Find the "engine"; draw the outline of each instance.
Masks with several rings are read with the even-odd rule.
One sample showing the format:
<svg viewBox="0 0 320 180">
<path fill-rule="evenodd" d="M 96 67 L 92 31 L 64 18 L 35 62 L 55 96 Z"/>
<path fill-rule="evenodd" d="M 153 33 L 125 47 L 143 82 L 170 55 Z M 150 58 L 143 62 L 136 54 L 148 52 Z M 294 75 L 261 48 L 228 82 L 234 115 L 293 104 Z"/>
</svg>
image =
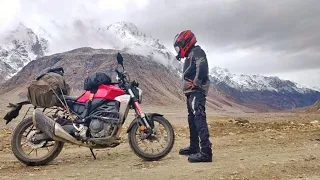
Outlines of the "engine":
<svg viewBox="0 0 320 180">
<path fill-rule="evenodd" d="M 116 101 L 110 101 L 98 107 L 90 114 L 98 118 L 92 118 L 90 123 L 89 126 L 90 135 L 94 138 L 103 138 L 111 135 L 113 131 L 116 126 L 114 123 L 114 120 L 119 121 L 119 112 L 120 102 Z"/>
<path fill-rule="evenodd" d="M 90 124 L 89 127 L 90 133 L 92 137 L 97 138 L 103 138 L 108 136 L 111 135 L 113 128 L 112 124 L 98 119 L 92 119 Z"/>
</svg>

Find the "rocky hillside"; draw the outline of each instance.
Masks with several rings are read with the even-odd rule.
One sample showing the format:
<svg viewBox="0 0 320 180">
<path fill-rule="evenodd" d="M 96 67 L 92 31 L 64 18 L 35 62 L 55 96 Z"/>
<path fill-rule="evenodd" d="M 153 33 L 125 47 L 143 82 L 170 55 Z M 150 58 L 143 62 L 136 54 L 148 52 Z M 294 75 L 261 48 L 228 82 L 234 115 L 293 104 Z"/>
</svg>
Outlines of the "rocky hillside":
<svg viewBox="0 0 320 180">
<path fill-rule="evenodd" d="M 80 95 L 83 91 L 83 83 L 85 78 L 92 73 L 97 71 L 106 73 L 115 79 L 115 74 L 113 70 L 116 66 L 116 50 L 109 50 L 86 48 L 81 48 L 66 52 L 43 57 L 31 62 L 27 65 L 16 75 L 2 85 L 0 89 L 3 99 L 8 98 L 18 100 L 22 100 L 26 98 L 26 87 L 34 78 L 44 70 L 50 67 L 64 67 L 65 71 L 66 82 L 71 85 L 74 95 Z M 163 65 L 153 61 L 143 56 L 133 55 L 123 52 L 124 62 L 125 67 L 130 76 L 131 80 L 135 79 L 139 82 L 144 94 L 144 104 L 173 106 L 183 106 L 185 104 L 184 99 L 185 98 L 181 90 L 182 81 L 180 77 L 173 73 L 170 69 Z M 238 104 L 231 98 L 226 97 L 223 93 L 219 92 L 213 87 L 210 90 L 207 103 L 209 108 L 221 111 L 244 112 L 253 112 L 254 110 Z"/>
<path fill-rule="evenodd" d="M 68 83 L 73 88 L 73 92 L 82 92 L 84 79 L 91 74 L 98 71 L 101 72 L 105 72 L 113 78 L 115 75 L 113 70 L 116 66 L 116 50 L 101 50 L 89 48 L 80 48 L 69 52 L 56 54 L 51 56 L 47 56 L 31 62 L 27 65 L 15 76 L 3 84 L 2 89 L 3 92 L 8 92 L 27 84 L 45 69 L 52 67 L 64 67 L 65 71 L 65 76 Z M 163 104 L 167 100 L 171 100 L 171 102 L 182 99 L 182 95 L 180 91 L 180 82 L 178 77 L 170 77 L 174 76 L 170 71 L 170 70 L 161 64 L 151 61 L 145 57 L 136 55 L 131 55 L 123 53 L 126 70 L 130 73 L 130 78 L 138 80 L 143 88 L 146 99 L 149 102 L 158 102 Z"/>
<path fill-rule="evenodd" d="M 288 109 L 312 105 L 315 102 L 320 99 L 320 92 L 315 89 L 303 86 L 288 80 L 282 80 L 277 77 L 269 77 L 257 75 L 238 75 L 231 73 L 226 69 L 216 67 L 212 68 L 210 73 L 212 82 L 215 87 L 226 94 L 234 98 L 238 102 L 247 106 L 255 108 L 257 107 L 273 109 Z"/>
<path fill-rule="evenodd" d="M 302 112 L 313 113 L 320 113 L 320 100 L 314 103 L 314 104 L 303 109 L 304 111 Z"/>
</svg>

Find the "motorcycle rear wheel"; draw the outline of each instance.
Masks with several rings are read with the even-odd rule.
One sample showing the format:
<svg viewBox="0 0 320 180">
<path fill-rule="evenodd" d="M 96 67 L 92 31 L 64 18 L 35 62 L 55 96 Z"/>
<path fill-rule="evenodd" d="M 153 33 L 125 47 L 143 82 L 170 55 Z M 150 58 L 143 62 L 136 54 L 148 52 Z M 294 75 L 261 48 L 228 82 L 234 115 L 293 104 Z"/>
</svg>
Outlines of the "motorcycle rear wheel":
<svg viewBox="0 0 320 180">
<path fill-rule="evenodd" d="M 38 144 L 33 144 L 29 141 L 28 140 L 28 136 L 30 137 L 29 133 L 34 133 L 38 131 L 33 126 L 32 117 L 28 117 L 24 119 L 16 126 L 16 127 L 13 133 L 11 141 L 11 148 L 13 153 L 18 160 L 24 164 L 28 166 L 35 166 L 44 165 L 50 162 L 56 158 L 59 155 L 63 148 L 64 144 L 63 142 L 53 141 L 41 142 Z M 43 150 L 43 148 L 47 148 L 44 151 L 46 152 L 45 155 L 41 156 L 38 157 L 38 150 Z M 23 137 L 27 137 L 27 142 L 20 144 L 23 142 L 21 142 Z M 25 152 L 24 147 L 28 147 L 32 150 L 28 150 L 28 152 Z M 36 157 L 32 157 L 30 153 L 36 153 Z M 50 145 L 50 147 L 48 143 L 53 143 L 55 144 Z M 23 135 L 26 133 L 27 131 L 27 135 Z M 35 147 L 35 146 L 39 146 L 40 147 Z M 51 147 L 50 149 L 48 148 Z"/>
<path fill-rule="evenodd" d="M 172 149 L 174 144 L 175 138 L 174 131 L 172 126 L 168 120 L 161 116 L 155 116 L 152 120 L 154 121 L 155 125 L 154 130 L 153 128 L 154 133 L 149 137 L 145 137 L 147 138 L 143 139 L 143 133 L 141 136 L 142 131 L 140 131 L 139 126 L 137 123 L 134 124 L 131 130 L 128 135 L 129 143 L 131 148 L 136 155 L 141 158 L 147 161 L 154 161 L 159 160 L 166 156 Z M 160 143 L 160 136 L 158 137 L 159 133 L 160 134 L 157 130 L 157 126 L 156 125 L 157 123 L 163 126 L 167 134 L 167 137 L 162 138 L 168 143 L 164 146 L 164 145 Z M 155 144 L 159 143 L 163 150 L 159 150 L 160 147 L 155 149 L 151 147 L 143 148 L 139 147 L 139 142 L 143 142 L 143 144 L 150 144 L 155 142 Z M 153 151 L 151 152 L 147 152 L 148 148 Z"/>
</svg>

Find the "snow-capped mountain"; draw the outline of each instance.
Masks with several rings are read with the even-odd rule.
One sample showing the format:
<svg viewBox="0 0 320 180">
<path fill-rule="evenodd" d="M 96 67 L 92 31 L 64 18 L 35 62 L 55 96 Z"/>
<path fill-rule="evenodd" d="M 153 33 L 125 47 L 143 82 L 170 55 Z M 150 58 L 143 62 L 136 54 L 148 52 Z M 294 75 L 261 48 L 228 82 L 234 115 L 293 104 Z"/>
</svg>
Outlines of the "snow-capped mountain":
<svg viewBox="0 0 320 180">
<path fill-rule="evenodd" d="M 320 92 L 320 87 L 313 87 L 309 88 Z"/>
<path fill-rule="evenodd" d="M 115 49 L 121 49 L 133 54 L 148 56 L 164 65 L 168 67 L 172 66 L 176 68 L 179 67 L 179 62 L 175 58 L 171 51 L 166 48 L 160 41 L 159 39 L 156 39 L 149 35 L 142 33 L 134 24 L 130 23 L 122 22 L 118 22 L 107 27 L 107 31 L 121 39 L 121 43 L 114 46 Z"/>
<path fill-rule="evenodd" d="M 157 39 L 140 31 L 134 24 L 127 22 L 120 22 L 109 25 L 102 24 L 94 21 L 84 22 L 80 20 L 76 20 L 73 24 L 59 24 L 55 22 L 44 27 L 37 28 L 37 32 L 43 37 L 49 40 L 50 48 L 53 51 L 50 53 L 54 53 L 66 51 L 82 47 L 100 48 L 121 50 L 133 54 L 145 56 L 168 67 L 172 66 L 175 67 L 180 67 L 179 62 L 175 60 L 175 57 L 170 50 L 169 50 Z"/>
<path fill-rule="evenodd" d="M 287 109 L 311 105 L 319 99 L 320 99 L 320 91 L 314 88 L 310 88 L 306 86 L 287 80 L 283 80 L 277 77 L 270 77 L 258 75 L 251 75 L 241 74 L 239 75 L 232 73 L 226 69 L 215 67 L 210 70 L 210 78 L 213 85 L 225 93 L 234 98 L 238 100 L 238 102 L 246 104 L 266 105 L 268 107 L 279 109 Z"/>
<path fill-rule="evenodd" d="M 48 43 L 45 39 L 41 38 L 35 34 L 32 30 L 20 23 L 15 29 L 4 36 L 0 38 L 0 82 L 9 78 L 16 73 L 23 67 L 31 61 L 36 59 L 36 58 L 44 56 L 48 49 Z"/>
<path fill-rule="evenodd" d="M 219 83 L 223 82 L 227 84 L 231 87 L 237 89 L 241 91 L 260 91 L 267 90 L 265 91 L 286 92 L 295 92 L 304 93 L 312 91 L 319 91 L 319 90 L 302 85 L 288 80 L 283 80 L 278 77 L 272 77 L 257 75 L 252 75 L 242 74 L 238 75 L 230 72 L 229 70 L 218 67 L 213 67 L 210 72 L 210 74 L 214 83 Z"/>
</svg>

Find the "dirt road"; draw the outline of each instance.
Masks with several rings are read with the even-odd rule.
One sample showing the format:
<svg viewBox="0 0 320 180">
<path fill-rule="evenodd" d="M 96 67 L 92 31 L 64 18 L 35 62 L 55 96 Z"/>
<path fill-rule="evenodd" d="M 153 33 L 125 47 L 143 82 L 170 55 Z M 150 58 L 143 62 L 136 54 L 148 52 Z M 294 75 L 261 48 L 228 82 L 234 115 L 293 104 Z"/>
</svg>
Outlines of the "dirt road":
<svg viewBox="0 0 320 180">
<path fill-rule="evenodd" d="M 212 137 L 211 139 L 214 147 L 214 162 L 210 163 L 191 164 L 187 162 L 187 158 L 183 156 L 178 155 L 178 149 L 188 144 L 186 126 L 179 123 L 175 123 L 176 134 L 177 136 L 175 145 L 173 151 L 166 157 L 162 160 L 157 162 L 145 162 L 139 159 L 130 149 L 127 143 L 122 144 L 114 149 L 100 150 L 94 150 L 97 154 L 97 161 L 92 158 L 89 150 L 85 148 L 79 148 L 75 146 L 66 146 L 58 158 L 48 165 L 40 167 L 27 167 L 20 164 L 10 152 L 9 145 L 9 141 L 10 135 L 8 130 L 2 130 L 0 134 L 1 141 L 0 152 L 0 179 L 21 179 L 25 180 L 32 179 L 111 179 L 119 180 L 134 179 L 246 179 L 262 180 L 279 179 L 305 179 L 316 180 L 320 179 L 320 115 L 314 115 L 282 114 L 244 114 L 242 118 L 226 115 L 218 117 L 209 117 L 210 130 Z M 171 114 L 169 118 L 174 118 L 175 114 Z"/>
</svg>

